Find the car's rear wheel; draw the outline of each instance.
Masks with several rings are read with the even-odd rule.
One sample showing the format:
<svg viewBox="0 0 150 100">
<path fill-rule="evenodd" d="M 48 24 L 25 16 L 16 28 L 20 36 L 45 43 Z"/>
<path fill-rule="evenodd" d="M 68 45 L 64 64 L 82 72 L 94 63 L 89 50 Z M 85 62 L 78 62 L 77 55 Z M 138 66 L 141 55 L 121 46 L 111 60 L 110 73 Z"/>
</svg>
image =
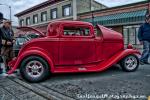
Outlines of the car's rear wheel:
<svg viewBox="0 0 150 100">
<path fill-rule="evenodd" d="M 48 76 L 50 72 L 48 64 L 43 58 L 36 56 L 31 56 L 26 58 L 22 61 L 20 69 L 20 72 L 21 74 L 24 79 L 30 82 L 39 82 L 45 80 Z"/>
<path fill-rule="evenodd" d="M 129 55 L 127 56 L 121 60 L 120 64 L 123 70 L 124 71 L 128 72 L 132 72 L 137 70 L 139 66 L 139 60 L 137 56 L 135 55 Z"/>
</svg>

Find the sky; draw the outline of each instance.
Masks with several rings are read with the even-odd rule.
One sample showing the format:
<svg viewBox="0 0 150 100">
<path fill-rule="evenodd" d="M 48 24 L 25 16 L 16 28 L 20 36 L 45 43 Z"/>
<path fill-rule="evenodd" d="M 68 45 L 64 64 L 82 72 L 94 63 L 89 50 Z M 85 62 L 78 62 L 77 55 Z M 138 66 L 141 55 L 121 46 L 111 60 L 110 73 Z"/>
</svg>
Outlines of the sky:
<svg viewBox="0 0 150 100">
<path fill-rule="evenodd" d="M 12 13 L 12 17 L 13 25 L 18 25 L 18 19 L 15 17 L 14 16 L 15 14 L 24 10 L 28 8 L 38 4 L 42 2 L 46 1 L 48 0 L 0 0 L 0 4 L 6 4 L 11 6 Z M 136 2 L 143 1 L 145 0 L 96 0 L 96 1 L 101 3 L 109 7 L 112 7 L 122 5 Z M 0 5 L 0 12 L 1 12 L 3 13 L 5 18 L 9 19 L 10 17 L 10 10 L 8 6 Z"/>
<path fill-rule="evenodd" d="M 122 5 L 133 3 L 136 2 L 145 1 L 147 0 L 94 0 L 101 3 L 109 7 L 112 7 Z"/>
</svg>

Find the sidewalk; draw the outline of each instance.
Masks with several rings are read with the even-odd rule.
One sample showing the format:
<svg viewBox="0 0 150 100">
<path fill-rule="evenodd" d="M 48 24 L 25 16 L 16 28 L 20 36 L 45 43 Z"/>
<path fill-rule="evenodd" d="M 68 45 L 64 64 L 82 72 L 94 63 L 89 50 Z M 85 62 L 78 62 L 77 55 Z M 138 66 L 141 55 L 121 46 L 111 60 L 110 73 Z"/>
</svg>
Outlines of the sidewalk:
<svg viewBox="0 0 150 100">
<path fill-rule="evenodd" d="M 17 76 L 15 77 L 0 77 L 0 100 L 74 100 L 74 99 L 67 96 L 61 94 L 57 92 L 50 89 L 44 87 L 37 83 L 38 84 L 34 83 L 28 83 L 21 79 L 21 77 Z"/>
<path fill-rule="evenodd" d="M 12 80 L 11 78 L 4 78 L 0 77 L 0 100 L 47 100 L 41 96 L 40 96 L 37 94 L 28 89 Z"/>
</svg>

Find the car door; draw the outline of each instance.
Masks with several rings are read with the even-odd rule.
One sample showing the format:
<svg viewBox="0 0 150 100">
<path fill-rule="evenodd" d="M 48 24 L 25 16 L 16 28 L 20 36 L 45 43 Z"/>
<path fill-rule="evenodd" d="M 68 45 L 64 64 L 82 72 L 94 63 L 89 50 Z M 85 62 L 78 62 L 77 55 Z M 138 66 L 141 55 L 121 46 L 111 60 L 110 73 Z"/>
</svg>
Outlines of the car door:
<svg viewBox="0 0 150 100">
<path fill-rule="evenodd" d="M 91 63 L 95 61 L 95 40 L 92 36 L 91 34 L 92 30 L 90 26 L 78 25 L 70 25 L 72 26 L 67 25 L 65 26 L 63 26 L 62 37 L 60 39 L 60 49 L 59 54 L 60 52 L 59 59 L 60 65 L 72 66 L 77 65 L 81 65 Z"/>
</svg>

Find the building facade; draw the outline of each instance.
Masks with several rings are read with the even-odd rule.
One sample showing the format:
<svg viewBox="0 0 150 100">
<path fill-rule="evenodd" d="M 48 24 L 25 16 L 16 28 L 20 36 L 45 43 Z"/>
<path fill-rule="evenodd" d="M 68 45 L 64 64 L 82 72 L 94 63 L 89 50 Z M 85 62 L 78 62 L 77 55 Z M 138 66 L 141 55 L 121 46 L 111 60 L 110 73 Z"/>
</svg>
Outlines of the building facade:
<svg viewBox="0 0 150 100">
<path fill-rule="evenodd" d="M 60 20 L 77 20 L 77 15 L 80 13 L 88 12 L 92 10 L 90 9 L 94 10 L 103 9 L 107 7 L 93 0 L 49 0 L 40 4 L 30 8 L 15 15 L 16 16 L 18 17 L 19 21 L 19 25 L 22 26 L 30 26 L 35 27 L 43 31 L 44 33 L 46 30 L 47 24 L 53 21 Z"/>
<path fill-rule="evenodd" d="M 94 0 L 49 0 L 47 1 L 42 3 L 26 10 L 16 14 L 19 20 L 20 26 L 31 26 L 39 29 L 46 33 L 47 24 L 53 21 L 60 20 L 79 20 L 93 23 L 94 25 L 99 24 L 107 27 L 119 32 L 123 34 L 124 38 L 125 44 L 129 44 L 130 43 L 134 45 L 139 46 L 139 42 L 137 38 L 138 30 L 141 24 L 145 22 L 145 15 L 149 13 L 150 11 L 150 2 L 148 1 L 144 1 L 136 3 L 120 6 L 109 8 L 99 3 L 98 3 Z"/>
<path fill-rule="evenodd" d="M 141 2 L 130 4 L 109 8 L 104 9 L 100 10 L 92 11 L 94 12 L 89 12 L 78 14 L 78 19 L 84 21 L 93 23 L 94 25 L 99 24 L 107 27 L 119 32 L 123 34 L 124 38 L 125 45 L 130 43 L 137 46 L 137 47 L 139 46 L 139 42 L 137 37 L 138 33 L 138 30 L 141 24 L 145 22 L 145 15 L 149 13 L 150 11 L 150 2 L 146 1 L 143 1 Z"/>
</svg>

